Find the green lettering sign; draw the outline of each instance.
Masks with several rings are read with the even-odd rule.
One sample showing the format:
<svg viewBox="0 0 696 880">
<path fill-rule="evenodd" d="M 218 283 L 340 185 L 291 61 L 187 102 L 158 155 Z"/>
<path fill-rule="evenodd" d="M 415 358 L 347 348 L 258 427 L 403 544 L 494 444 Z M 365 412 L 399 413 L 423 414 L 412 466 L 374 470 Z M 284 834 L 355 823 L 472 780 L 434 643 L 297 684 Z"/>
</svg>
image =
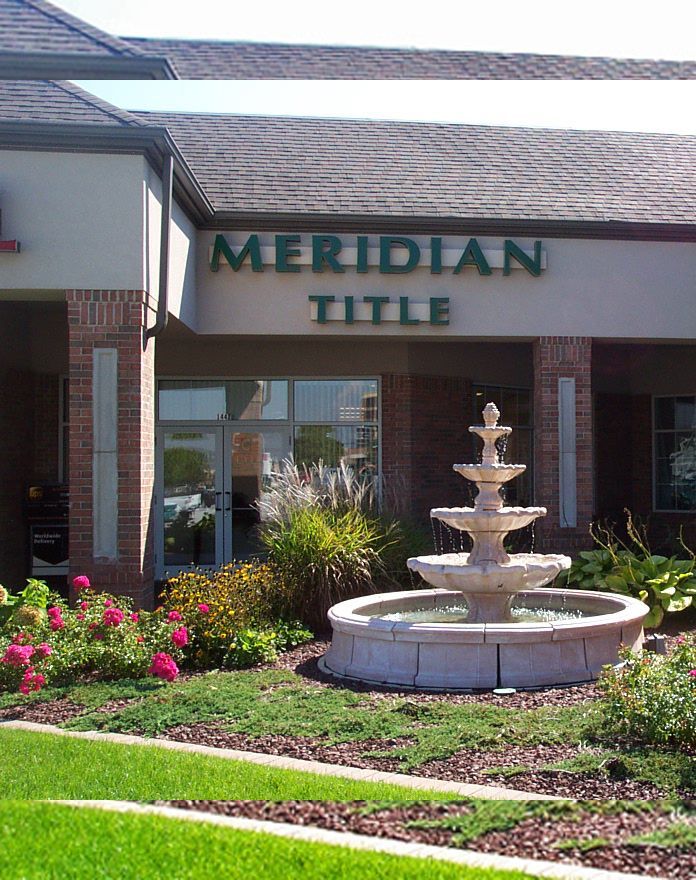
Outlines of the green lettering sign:
<svg viewBox="0 0 696 880">
<path fill-rule="evenodd" d="M 258 234 L 251 234 L 238 255 L 234 254 L 223 234 L 216 234 L 210 264 L 211 271 L 218 272 L 221 255 L 234 271 L 238 271 L 248 255 L 250 257 L 252 270 L 256 272 L 263 272 L 263 266 Z"/>
<path fill-rule="evenodd" d="M 379 272 L 385 274 L 401 274 L 411 272 L 418 264 L 420 257 L 420 248 L 414 241 L 408 238 L 400 237 L 392 237 L 382 236 L 380 239 L 380 255 Z M 408 258 L 406 263 L 402 265 L 396 265 L 391 262 L 392 250 L 394 246 L 403 247 L 408 251 Z"/>
<path fill-rule="evenodd" d="M 400 299 L 400 325 L 411 325 L 420 324 L 420 319 L 409 317 L 409 298 L 403 295 Z"/>
<path fill-rule="evenodd" d="M 380 325 L 382 320 L 381 313 L 381 307 L 383 303 L 387 303 L 390 301 L 389 297 L 381 296 L 364 296 L 363 301 L 367 303 L 372 303 L 372 325 Z"/>
<path fill-rule="evenodd" d="M 430 325 L 449 325 L 449 298 L 430 297 Z"/>
<path fill-rule="evenodd" d="M 460 274 L 463 268 L 470 266 L 476 266 L 480 275 L 492 275 L 492 270 L 481 249 L 476 238 L 471 238 L 467 244 L 454 270 L 453 274 Z"/>
<path fill-rule="evenodd" d="M 440 274 L 442 271 L 442 237 L 431 237 L 431 263 L 430 268 L 431 274 Z"/>
<path fill-rule="evenodd" d="M 335 296 L 317 295 L 308 295 L 309 302 L 317 302 L 317 322 L 323 324 L 327 322 L 327 303 L 335 302 Z"/>
<path fill-rule="evenodd" d="M 357 254 L 356 269 L 357 273 L 368 273 L 368 237 L 360 234 L 357 238 Z"/>
<path fill-rule="evenodd" d="M 300 256 L 301 252 L 299 248 L 289 247 L 292 245 L 301 243 L 301 237 L 298 235 L 276 235 L 275 239 L 276 257 L 275 268 L 277 272 L 300 272 L 300 266 L 296 264 L 292 264 L 288 262 L 289 258 Z"/>
<path fill-rule="evenodd" d="M 327 236 L 312 235 L 312 272 L 323 272 L 325 263 L 334 273 L 344 273 L 345 269 L 338 261 L 336 257 L 342 248 L 341 240 L 336 236 L 331 235 Z"/>
<path fill-rule="evenodd" d="M 529 257 L 529 255 L 511 240 L 505 240 L 504 245 L 504 260 L 503 275 L 509 275 L 511 270 L 510 263 L 510 259 L 513 258 L 532 275 L 536 277 L 540 276 L 542 270 L 541 263 L 541 241 L 535 241 L 534 246 L 534 257 Z"/>
<path fill-rule="evenodd" d="M 345 296 L 345 324 L 354 324 L 354 296 Z"/>
</svg>

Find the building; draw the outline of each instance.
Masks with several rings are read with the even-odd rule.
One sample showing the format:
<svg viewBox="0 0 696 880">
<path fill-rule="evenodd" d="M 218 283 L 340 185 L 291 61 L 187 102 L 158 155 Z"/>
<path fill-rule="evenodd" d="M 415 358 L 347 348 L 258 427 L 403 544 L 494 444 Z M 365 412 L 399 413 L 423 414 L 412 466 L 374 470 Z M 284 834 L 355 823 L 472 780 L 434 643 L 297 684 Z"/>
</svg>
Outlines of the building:
<svg viewBox="0 0 696 880">
<path fill-rule="evenodd" d="M 250 552 L 256 499 L 272 466 L 292 451 L 300 459 L 349 460 L 359 471 L 380 473 L 400 511 L 424 520 L 431 505 L 468 503 L 467 488 L 450 466 L 474 454 L 467 428 L 488 398 L 497 401 L 518 445 L 509 454 L 531 470 L 510 503 L 538 501 L 550 511 L 536 531 L 537 548 L 572 551 L 586 544 L 589 519 L 630 508 L 671 530 L 684 523 L 694 533 L 696 386 L 694 281 L 696 266 L 696 137 L 365 121 L 124 112 L 64 82 L 5 82 L 0 88 L 0 414 L 0 508 L 3 520 L 0 580 L 11 586 L 61 560 L 59 504 L 46 486 L 68 486 L 69 571 L 149 604 L 155 580 L 187 563 L 215 564 Z M 44 524 L 30 545 L 30 524 Z"/>
<path fill-rule="evenodd" d="M 622 59 L 541 54 L 318 45 L 306 45 L 215 40 L 162 39 L 113 36 L 44 0 L 0 0 L 0 79 L 420 79 L 696 79 L 696 60 Z"/>
</svg>

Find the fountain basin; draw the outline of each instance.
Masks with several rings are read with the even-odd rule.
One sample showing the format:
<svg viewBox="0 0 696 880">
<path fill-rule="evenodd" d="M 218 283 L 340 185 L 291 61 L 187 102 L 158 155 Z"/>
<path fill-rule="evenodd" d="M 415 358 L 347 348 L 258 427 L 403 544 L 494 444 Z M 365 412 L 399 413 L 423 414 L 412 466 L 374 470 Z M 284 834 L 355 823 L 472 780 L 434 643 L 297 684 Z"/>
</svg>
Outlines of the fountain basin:
<svg viewBox="0 0 696 880">
<path fill-rule="evenodd" d="M 502 687 L 529 688 L 585 683 L 597 679 L 603 666 L 619 664 L 618 652 L 622 644 L 640 650 L 643 639 L 642 623 L 649 609 L 640 601 L 623 595 L 595 592 L 542 589 L 519 593 L 516 601 L 529 608 L 574 609 L 586 616 L 573 619 L 527 623 L 411 623 L 385 619 L 385 615 L 426 607 L 437 608 L 467 599 L 460 591 L 435 589 L 371 595 L 338 603 L 328 611 L 333 631 L 332 645 L 320 662 L 322 669 L 336 676 L 391 686 L 453 691 L 464 691 Z"/>
<path fill-rule="evenodd" d="M 464 592 L 491 593 L 514 593 L 523 589 L 534 589 L 550 582 L 563 570 L 570 567 L 571 560 L 568 556 L 556 554 L 511 554 L 508 562 L 502 563 L 485 562 L 476 564 L 469 562 L 469 553 L 450 553 L 409 558 L 406 563 L 409 569 L 420 574 L 425 581 L 435 587 Z"/>
<path fill-rule="evenodd" d="M 546 508 L 540 507 L 500 507 L 496 509 L 479 509 L 464 507 L 435 508 L 430 511 L 431 517 L 435 518 L 460 531 L 474 532 L 478 534 L 500 533 L 505 534 L 523 528 L 538 518 L 546 515 Z"/>
</svg>

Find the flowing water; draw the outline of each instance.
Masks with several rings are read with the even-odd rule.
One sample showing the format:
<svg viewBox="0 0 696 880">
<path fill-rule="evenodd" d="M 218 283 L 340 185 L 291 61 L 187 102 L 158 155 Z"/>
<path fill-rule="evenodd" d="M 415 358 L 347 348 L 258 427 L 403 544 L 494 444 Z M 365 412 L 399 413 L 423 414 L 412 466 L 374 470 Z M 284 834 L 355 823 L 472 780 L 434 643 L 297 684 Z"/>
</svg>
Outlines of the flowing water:
<svg viewBox="0 0 696 880">
<path fill-rule="evenodd" d="M 468 606 L 463 602 L 444 605 L 436 608 L 430 607 L 416 608 L 388 613 L 366 614 L 371 618 L 378 618 L 390 621 L 418 624 L 420 623 L 449 624 L 466 623 L 468 615 Z M 511 608 L 512 623 L 543 622 L 554 622 L 568 620 L 577 620 L 587 617 L 595 616 L 600 612 L 588 613 L 574 608 L 553 608 L 517 606 L 513 604 Z"/>
</svg>

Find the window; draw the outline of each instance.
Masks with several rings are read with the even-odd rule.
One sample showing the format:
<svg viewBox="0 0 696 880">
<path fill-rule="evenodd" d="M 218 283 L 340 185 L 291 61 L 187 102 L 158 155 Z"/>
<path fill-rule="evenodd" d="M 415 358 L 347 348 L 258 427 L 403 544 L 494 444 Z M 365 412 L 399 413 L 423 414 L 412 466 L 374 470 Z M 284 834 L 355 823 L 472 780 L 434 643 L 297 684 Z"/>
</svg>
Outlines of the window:
<svg viewBox="0 0 696 880">
<path fill-rule="evenodd" d="M 359 473 L 376 473 L 378 466 L 378 383 L 375 379 L 362 380 L 294 380 L 294 436 L 295 458 L 299 464 L 310 464 L 320 459 L 329 467 L 335 467 L 342 458 Z"/>
<path fill-rule="evenodd" d="M 160 380 L 159 385 L 159 419 L 169 421 L 254 420 L 288 420 L 288 380 Z"/>
<path fill-rule="evenodd" d="M 656 397 L 654 401 L 654 506 L 657 511 L 696 511 L 696 395 L 682 396 Z"/>
<path fill-rule="evenodd" d="M 472 424 L 482 424 L 482 411 L 487 402 L 494 402 L 501 413 L 500 424 L 511 427 L 513 431 L 503 449 L 503 460 L 508 463 L 524 464 L 528 467 L 522 475 L 504 485 L 501 493 L 507 506 L 525 506 L 533 503 L 533 428 L 532 393 L 530 389 L 520 388 L 509 388 L 492 385 L 473 385 L 473 403 Z M 474 460 L 480 459 L 481 441 L 472 434 Z"/>
</svg>

